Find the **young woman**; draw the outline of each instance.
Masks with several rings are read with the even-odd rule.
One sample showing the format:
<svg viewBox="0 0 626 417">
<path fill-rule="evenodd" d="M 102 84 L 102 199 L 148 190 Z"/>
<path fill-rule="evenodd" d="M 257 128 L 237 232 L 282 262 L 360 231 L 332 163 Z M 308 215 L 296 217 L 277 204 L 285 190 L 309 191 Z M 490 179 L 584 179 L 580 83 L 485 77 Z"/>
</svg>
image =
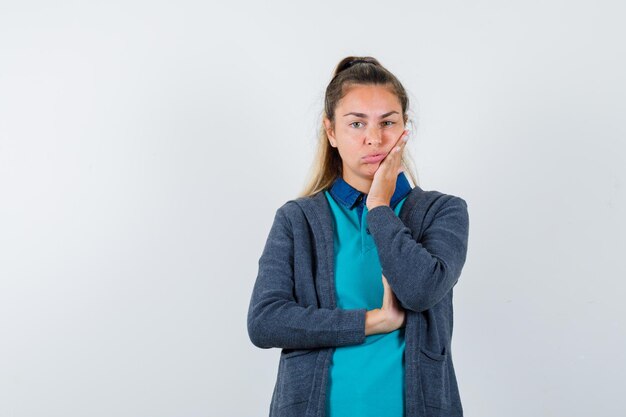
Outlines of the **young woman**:
<svg viewBox="0 0 626 417">
<path fill-rule="evenodd" d="M 347 57 L 340 62 L 326 90 L 324 111 L 317 154 L 310 182 L 301 196 L 285 203 L 277 211 L 259 263 L 259 269 L 249 305 L 247 328 L 252 343 L 261 348 L 282 347 L 277 378 L 270 405 L 270 417 L 391 417 L 462 416 L 463 412 L 452 360 L 453 292 L 466 258 L 469 224 L 466 201 L 459 197 L 412 186 L 406 177 L 407 158 L 403 158 L 407 138 L 408 102 L 406 91 L 397 78 L 372 57 Z M 407 174 L 417 184 L 410 169 Z"/>
</svg>

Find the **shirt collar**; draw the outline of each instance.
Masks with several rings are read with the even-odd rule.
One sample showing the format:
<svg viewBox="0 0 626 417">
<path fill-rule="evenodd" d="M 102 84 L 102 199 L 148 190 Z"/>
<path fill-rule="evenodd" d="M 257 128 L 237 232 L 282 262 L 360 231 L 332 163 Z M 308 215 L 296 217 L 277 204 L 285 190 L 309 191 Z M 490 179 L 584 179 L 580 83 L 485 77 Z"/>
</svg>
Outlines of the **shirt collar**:
<svg viewBox="0 0 626 417">
<path fill-rule="evenodd" d="M 334 181 L 329 191 L 333 198 L 348 209 L 352 209 L 359 204 L 364 204 L 368 195 L 356 189 L 349 184 L 339 175 Z M 398 202 L 404 198 L 411 190 L 411 186 L 406 177 L 404 172 L 400 172 L 397 177 L 395 190 L 390 202 L 390 207 L 394 208 Z M 363 198 L 359 199 L 360 195 Z"/>
</svg>

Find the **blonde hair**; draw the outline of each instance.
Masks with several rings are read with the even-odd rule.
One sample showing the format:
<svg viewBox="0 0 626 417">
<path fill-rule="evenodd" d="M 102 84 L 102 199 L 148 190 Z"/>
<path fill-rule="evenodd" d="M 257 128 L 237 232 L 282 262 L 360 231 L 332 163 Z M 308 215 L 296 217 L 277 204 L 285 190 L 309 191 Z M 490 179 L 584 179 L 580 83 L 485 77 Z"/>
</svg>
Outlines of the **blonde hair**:
<svg viewBox="0 0 626 417">
<path fill-rule="evenodd" d="M 310 169 L 307 183 L 298 197 L 305 197 L 312 196 L 330 187 L 336 178 L 342 176 L 342 161 L 337 149 L 330 145 L 324 124 L 324 118 L 329 118 L 333 130 L 335 125 L 335 110 L 338 103 L 345 94 L 344 92 L 347 87 L 357 84 L 362 85 L 388 85 L 393 93 L 399 98 L 402 108 L 404 124 L 411 121 L 408 116 L 408 97 L 404 88 L 397 78 L 385 68 L 374 57 L 356 57 L 350 56 L 341 60 L 336 67 L 332 78 L 326 89 L 324 103 L 324 108 L 320 118 L 320 127 L 318 133 L 317 150 Z M 418 183 L 417 175 L 412 158 L 407 147 L 405 146 L 402 157 L 403 170 L 415 187 Z"/>
</svg>

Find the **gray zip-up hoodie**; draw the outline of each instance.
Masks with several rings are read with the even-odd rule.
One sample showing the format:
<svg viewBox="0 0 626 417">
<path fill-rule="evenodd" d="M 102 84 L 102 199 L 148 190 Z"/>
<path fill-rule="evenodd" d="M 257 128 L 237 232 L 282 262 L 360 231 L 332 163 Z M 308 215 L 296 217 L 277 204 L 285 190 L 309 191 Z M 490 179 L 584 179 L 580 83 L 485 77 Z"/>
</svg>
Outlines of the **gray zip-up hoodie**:
<svg viewBox="0 0 626 417">
<path fill-rule="evenodd" d="M 247 319 L 247 329 L 252 343 L 259 348 L 281 348 L 277 378 L 270 404 L 269 417 L 324 417 L 329 364 L 335 347 L 364 343 L 366 309 L 336 309 L 334 278 L 333 224 L 331 209 L 322 191 L 312 196 L 289 200 L 277 210 L 262 254 L 258 261 L 259 270 L 252 292 Z M 387 206 L 379 206 L 367 212 L 367 222 L 377 249 L 382 270 L 399 302 L 406 312 L 405 343 L 405 403 L 406 417 L 460 417 L 463 412 L 452 359 L 451 341 L 453 326 L 453 288 L 459 278 L 466 258 L 469 227 L 469 218 L 465 199 L 436 191 L 425 191 L 416 185 L 409 194 L 398 216 Z"/>
</svg>

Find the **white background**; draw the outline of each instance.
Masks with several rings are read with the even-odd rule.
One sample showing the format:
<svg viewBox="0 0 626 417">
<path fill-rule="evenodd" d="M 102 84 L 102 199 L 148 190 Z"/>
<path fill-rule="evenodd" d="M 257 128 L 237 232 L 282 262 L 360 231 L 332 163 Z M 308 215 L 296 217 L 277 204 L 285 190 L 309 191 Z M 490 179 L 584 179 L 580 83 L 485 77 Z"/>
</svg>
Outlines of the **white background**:
<svg viewBox="0 0 626 417">
<path fill-rule="evenodd" d="M 246 313 L 260 255 L 276 209 L 302 189 L 313 154 L 324 91 L 336 64 L 347 55 L 371 55 L 396 74 L 409 92 L 418 135 L 408 144 L 417 164 L 421 187 L 464 197 L 471 217 L 468 259 L 455 292 L 454 362 L 466 417 L 623 416 L 626 337 L 625 291 L 626 209 L 625 5 L 617 1 L 510 1 L 360 2 L 214 2 L 208 1 L 0 2 L 0 417 L 267 416 L 280 349 L 258 350 L 247 338 Z"/>
</svg>

